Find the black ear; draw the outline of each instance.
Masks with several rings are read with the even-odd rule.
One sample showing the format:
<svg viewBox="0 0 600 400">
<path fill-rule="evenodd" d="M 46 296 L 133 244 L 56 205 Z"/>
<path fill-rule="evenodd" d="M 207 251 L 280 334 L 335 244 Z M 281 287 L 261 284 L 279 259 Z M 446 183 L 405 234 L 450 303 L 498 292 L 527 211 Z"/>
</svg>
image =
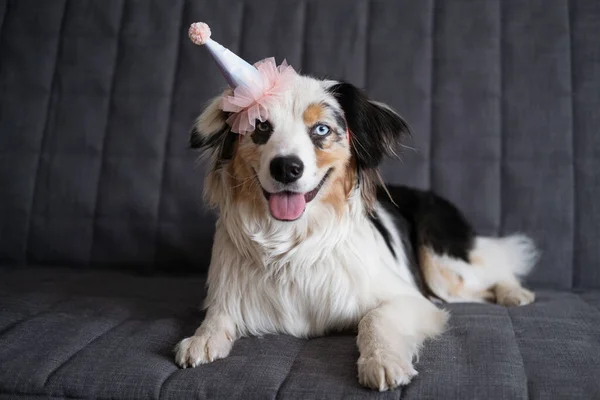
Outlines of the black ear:
<svg viewBox="0 0 600 400">
<path fill-rule="evenodd" d="M 395 150 L 398 145 L 405 137 L 410 136 L 410 129 L 407 123 L 389 107 L 369 100 L 364 92 L 351 84 L 342 82 L 328 88 L 342 108 L 349 128 L 353 155 L 356 159 L 358 167 L 364 169 L 370 169 L 377 168 L 384 156 L 396 155 Z"/>
<path fill-rule="evenodd" d="M 195 149 L 200 149 L 204 147 L 205 145 L 205 141 L 200 132 L 196 126 L 193 126 L 193 127 L 190 132 L 190 141 L 189 139 L 190 148 Z"/>
<path fill-rule="evenodd" d="M 204 150 L 209 153 L 217 155 L 216 160 L 215 168 L 221 167 L 223 163 L 232 159 L 234 154 L 236 140 L 238 139 L 238 135 L 232 132 L 226 122 L 228 114 L 221 112 L 217 113 L 203 113 L 195 125 L 191 128 L 189 144 L 191 148 Z M 201 129 L 204 126 L 208 132 L 204 133 Z"/>
</svg>

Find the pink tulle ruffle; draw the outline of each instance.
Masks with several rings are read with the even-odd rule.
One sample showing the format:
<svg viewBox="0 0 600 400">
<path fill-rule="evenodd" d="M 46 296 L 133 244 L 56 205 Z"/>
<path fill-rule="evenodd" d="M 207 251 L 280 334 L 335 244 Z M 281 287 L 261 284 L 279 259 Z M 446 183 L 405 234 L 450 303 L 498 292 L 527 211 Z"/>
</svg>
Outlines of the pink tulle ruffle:
<svg viewBox="0 0 600 400">
<path fill-rule="evenodd" d="M 222 105 L 222 110 L 233 113 L 227 120 L 232 132 L 242 134 L 254 132 L 256 119 L 263 122 L 269 118 L 268 111 L 269 106 L 285 89 L 288 84 L 293 80 L 296 75 L 295 70 L 284 60 L 278 68 L 274 58 L 267 58 L 256 63 L 255 66 L 259 72 L 260 78 L 259 82 L 253 81 L 235 88 L 233 96 L 227 96 L 223 98 Z"/>
</svg>

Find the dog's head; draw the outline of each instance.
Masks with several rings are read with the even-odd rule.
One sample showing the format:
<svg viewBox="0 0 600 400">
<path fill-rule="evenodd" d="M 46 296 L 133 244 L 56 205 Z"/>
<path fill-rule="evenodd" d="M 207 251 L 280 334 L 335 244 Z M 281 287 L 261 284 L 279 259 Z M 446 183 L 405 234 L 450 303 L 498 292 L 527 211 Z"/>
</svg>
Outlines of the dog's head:
<svg viewBox="0 0 600 400">
<path fill-rule="evenodd" d="M 269 120 L 256 122 L 256 128 L 251 134 L 239 135 L 231 132 L 226 122 L 229 115 L 220 109 L 222 96 L 231 94 L 230 90 L 213 100 L 198 119 L 191 133 L 190 147 L 205 149 L 213 156 L 205 186 L 206 197 L 212 206 L 245 205 L 260 215 L 282 221 L 298 220 L 318 205 L 332 208 L 339 216 L 345 211 L 350 197 L 359 192 L 367 210 L 373 206 L 376 190 L 377 168 L 385 155 L 394 154 L 395 146 L 410 132 L 406 122 L 386 105 L 369 100 L 363 92 L 350 84 L 317 79 L 298 75 L 290 86 L 269 108 Z"/>
</svg>

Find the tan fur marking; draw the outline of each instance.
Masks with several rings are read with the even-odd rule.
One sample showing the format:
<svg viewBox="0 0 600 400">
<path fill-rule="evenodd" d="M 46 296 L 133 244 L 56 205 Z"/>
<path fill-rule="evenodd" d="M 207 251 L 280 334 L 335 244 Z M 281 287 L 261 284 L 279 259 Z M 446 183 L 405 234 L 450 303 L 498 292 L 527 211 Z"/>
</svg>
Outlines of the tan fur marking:
<svg viewBox="0 0 600 400">
<path fill-rule="evenodd" d="M 362 197 L 368 210 L 371 211 L 374 209 L 375 202 L 377 197 L 376 193 L 378 177 L 378 171 L 375 169 L 370 169 L 368 170 L 363 170 L 361 175 L 360 186 L 361 197 Z"/>
<path fill-rule="evenodd" d="M 432 286 L 432 282 L 437 281 L 439 284 L 439 278 L 442 278 L 444 286 L 450 296 L 455 296 L 459 293 L 463 286 L 463 278 L 435 262 L 432 258 L 429 249 L 423 246 L 421 246 L 419 250 L 419 257 L 420 265 L 428 285 Z M 439 296 L 441 293 L 435 293 Z"/>
<path fill-rule="evenodd" d="M 330 178 L 330 184 L 327 192 L 322 201 L 332 205 L 339 217 L 341 217 L 345 211 L 348 199 L 354 186 L 356 179 L 355 168 L 349 164 L 339 173 L 334 173 Z"/>
<path fill-rule="evenodd" d="M 427 282 L 431 281 L 433 272 L 433 268 L 435 268 L 435 266 L 427 248 L 423 246 L 419 246 L 419 265 L 422 271 L 426 281 Z"/>
<path fill-rule="evenodd" d="M 436 262 L 432 256 L 432 250 L 422 245 L 419 249 L 419 264 L 428 287 L 438 296 L 444 299 L 448 296 L 453 298 L 457 298 L 474 301 L 472 300 L 494 301 L 496 297 L 492 287 L 484 290 L 475 290 L 465 287 L 463 278 L 459 275 L 442 264 Z"/>
<path fill-rule="evenodd" d="M 438 265 L 432 258 L 430 254 L 431 250 L 421 245 L 419 251 L 420 267 L 422 268 L 425 279 L 428 285 L 434 290 L 441 282 L 449 295 L 456 296 L 461 290 L 463 286 L 463 279 L 459 276 L 446 268 L 442 265 Z M 435 293 L 439 296 L 443 295 L 440 293 Z M 434 284 L 435 281 L 438 285 Z"/>
<path fill-rule="evenodd" d="M 317 168 L 321 169 L 338 164 L 344 164 L 348 158 L 347 150 L 341 146 L 334 149 L 330 149 L 328 150 L 315 148 L 315 152 L 317 161 Z"/>
<path fill-rule="evenodd" d="M 262 200 L 262 190 L 255 174 L 250 166 L 259 164 L 259 153 L 255 151 L 252 147 L 243 146 L 238 139 L 235 145 L 234 152 L 234 156 L 232 161 L 228 167 L 228 172 L 231 179 L 231 185 L 232 199 L 234 203 L 246 203 L 250 205 L 253 212 L 262 214 L 265 210 Z"/>
<path fill-rule="evenodd" d="M 475 256 L 471 255 L 469 257 L 469 261 L 471 265 L 476 266 L 480 266 L 480 267 L 485 265 L 483 258 L 479 256 Z"/>
<path fill-rule="evenodd" d="M 447 284 L 448 288 L 448 293 L 452 296 L 459 297 L 462 290 L 464 286 L 463 278 L 459 275 L 449 270 L 443 266 L 438 266 L 440 274 L 445 280 Z"/>
<path fill-rule="evenodd" d="M 482 291 L 481 291 L 478 293 L 479 297 L 488 302 L 496 302 L 496 294 L 492 287 L 490 289 Z"/>
<path fill-rule="evenodd" d="M 323 117 L 325 111 L 323 105 L 319 104 L 310 104 L 305 110 L 303 114 L 303 120 L 305 124 L 309 127 L 320 121 Z"/>
<path fill-rule="evenodd" d="M 327 149 L 321 149 L 315 148 L 318 169 L 327 170 L 333 167 L 333 172 L 328 179 L 325 190 L 327 190 L 321 201 L 332 205 L 339 217 L 343 215 L 347 201 L 356 181 L 355 163 L 350 159 L 349 150 L 341 145 L 337 145 L 333 148 Z"/>
</svg>

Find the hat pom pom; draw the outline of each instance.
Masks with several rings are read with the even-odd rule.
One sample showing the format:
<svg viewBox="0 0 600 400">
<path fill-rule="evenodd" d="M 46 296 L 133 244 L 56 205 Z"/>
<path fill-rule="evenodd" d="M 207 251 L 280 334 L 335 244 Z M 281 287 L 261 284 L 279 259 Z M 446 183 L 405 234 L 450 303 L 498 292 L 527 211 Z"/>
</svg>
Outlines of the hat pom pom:
<svg viewBox="0 0 600 400">
<path fill-rule="evenodd" d="M 193 43 L 197 45 L 203 45 L 207 42 L 211 35 L 211 31 L 209 27 L 206 23 L 200 22 L 196 22 L 191 25 L 189 29 L 189 36 Z"/>
</svg>

